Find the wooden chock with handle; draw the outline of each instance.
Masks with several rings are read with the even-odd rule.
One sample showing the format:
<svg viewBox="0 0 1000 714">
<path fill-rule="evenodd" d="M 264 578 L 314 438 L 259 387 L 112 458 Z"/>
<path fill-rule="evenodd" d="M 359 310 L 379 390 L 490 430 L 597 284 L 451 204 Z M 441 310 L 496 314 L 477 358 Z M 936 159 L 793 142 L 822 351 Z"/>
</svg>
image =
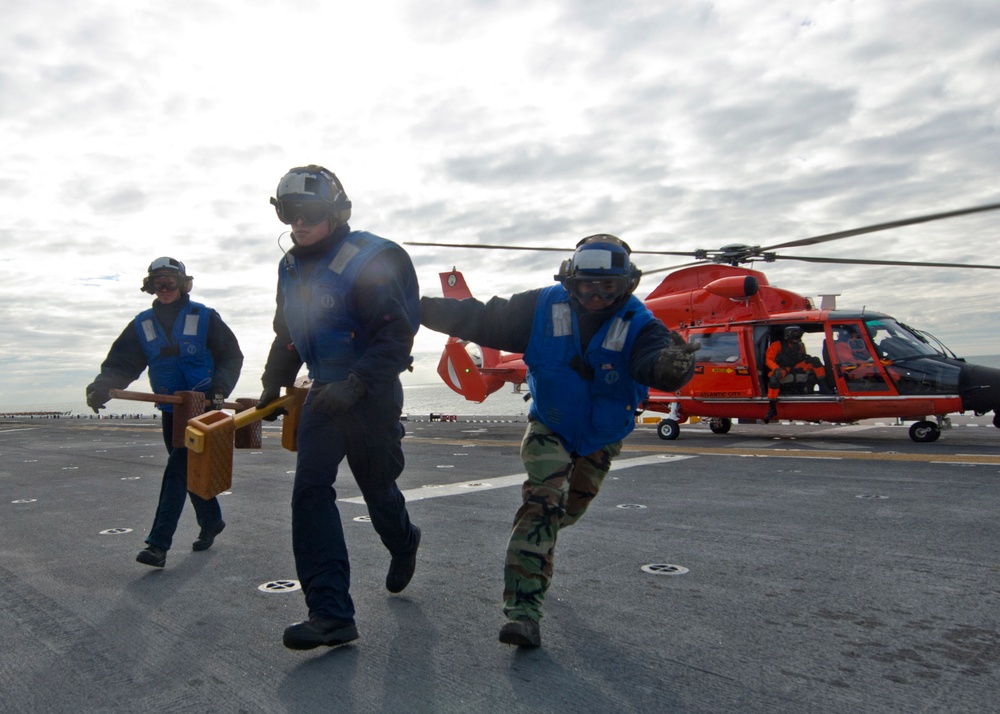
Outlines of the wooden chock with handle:
<svg viewBox="0 0 1000 714">
<path fill-rule="evenodd" d="M 232 484 L 234 438 L 236 430 L 258 422 L 279 409 L 285 409 L 287 413 L 282 419 L 282 447 L 292 451 L 297 450 L 297 438 L 296 434 L 308 388 L 302 387 L 287 387 L 285 395 L 262 408 L 246 409 L 234 415 L 221 411 L 211 411 L 189 421 L 185 433 L 185 445 L 188 450 L 188 490 L 205 499 L 209 499 L 230 488 Z"/>
<path fill-rule="evenodd" d="M 173 394 L 161 394 L 129 391 L 125 390 L 109 389 L 110 398 L 166 404 L 172 404 L 174 416 L 172 438 L 172 448 L 183 448 L 185 444 L 185 431 L 187 423 L 192 419 L 204 413 L 207 400 L 204 393 L 196 391 L 178 391 Z M 240 403 L 225 402 L 223 406 L 228 409 L 243 409 Z"/>
</svg>

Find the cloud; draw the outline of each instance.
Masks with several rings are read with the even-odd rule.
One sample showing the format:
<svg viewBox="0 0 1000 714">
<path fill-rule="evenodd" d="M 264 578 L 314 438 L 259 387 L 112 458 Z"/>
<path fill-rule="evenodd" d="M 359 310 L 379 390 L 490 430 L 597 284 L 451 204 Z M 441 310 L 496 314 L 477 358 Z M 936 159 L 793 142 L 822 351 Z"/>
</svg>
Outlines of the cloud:
<svg viewBox="0 0 1000 714">
<path fill-rule="evenodd" d="M 0 50 L 8 60 L 0 70 L 0 264 L 0 407 L 61 399 L 76 404 L 117 334 L 150 300 L 137 290 L 149 261 L 163 254 L 180 258 L 195 277 L 194 295 L 217 308 L 241 339 L 247 360 L 238 393 L 254 396 L 270 339 L 277 262 L 289 243 L 267 200 L 289 167 L 317 161 L 337 171 L 354 203 L 353 225 L 398 241 L 527 244 L 567 249 L 591 232 L 615 232 L 637 249 L 687 251 L 736 243 L 766 245 L 923 213 L 996 201 L 995 157 L 1000 155 L 1000 94 L 995 79 L 1000 50 L 1000 5 L 970 0 L 921 0 L 905 4 L 833 2 L 540 2 L 438 0 L 426 3 L 213 2 L 81 7 L 41 0 L 6 8 Z M 1000 352 L 991 308 L 1000 292 L 987 271 L 821 266 L 779 261 L 762 267 L 773 283 L 811 295 L 840 291 L 843 305 L 870 305 L 938 333 L 962 353 Z M 813 255 L 992 263 L 998 214 L 985 214 L 810 247 Z M 439 295 L 438 272 L 459 266 L 478 295 L 506 294 L 548 284 L 565 254 L 412 247 L 423 290 Z M 421 373 L 432 373 L 442 338 L 421 330 L 417 352 L 431 357 Z M 682 257 L 643 256 L 639 266 L 649 270 L 685 261 Z M 639 292 L 651 291 L 663 275 L 648 275 Z"/>
</svg>

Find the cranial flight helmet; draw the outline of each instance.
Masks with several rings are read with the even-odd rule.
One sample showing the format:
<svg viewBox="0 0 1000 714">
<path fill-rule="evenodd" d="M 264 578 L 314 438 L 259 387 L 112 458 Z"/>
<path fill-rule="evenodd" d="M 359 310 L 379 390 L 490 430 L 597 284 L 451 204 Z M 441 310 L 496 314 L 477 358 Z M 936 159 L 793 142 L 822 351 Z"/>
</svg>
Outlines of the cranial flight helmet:
<svg viewBox="0 0 1000 714">
<path fill-rule="evenodd" d="M 328 218 L 331 229 L 347 222 L 351 215 L 351 203 L 339 180 L 332 172 L 321 166 L 311 165 L 291 169 L 283 176 L 278 185 L 275 196 L 270 199 L 281 222 L 291 226 L 300 216 L 306 224 L 315 225 Z"/>
<path fill-rule="evenodd" d="M 784 328 L 784 341 L 801 341 L 803 334 L 802 328 L 796 325 L 791 325 Z"/>
<path fill-rule="evenodd" d="M 612 282 L 615 289 L 611 292 L 602 292 L 600 296 L 607 300 L 617 300 L 632 293 L 639 284 L 641 272 L 630 260 L 631 248 L 623 241 L 615 236 L 607 234 L 596 234 L 585 238 L 578 242 L 572 258 L 563 262 L 558 273 L 555 277 L 574 297 L 578 297 L 575 288 L 582 282 Z"/>
<path fill-rule="evenodd" d="M 143 280 L 141 291 L 151 294 L 155 294 L 154 279 L 159 276 L 169 276 L 177 278 L 179 288 L 182 294 L 190 292 L 193 282 L 193 276 L 187 276 L 184 264 L 180 261 L 170 257 L 159 257 L 148 266 L 148 274 Z"/>
</svg>

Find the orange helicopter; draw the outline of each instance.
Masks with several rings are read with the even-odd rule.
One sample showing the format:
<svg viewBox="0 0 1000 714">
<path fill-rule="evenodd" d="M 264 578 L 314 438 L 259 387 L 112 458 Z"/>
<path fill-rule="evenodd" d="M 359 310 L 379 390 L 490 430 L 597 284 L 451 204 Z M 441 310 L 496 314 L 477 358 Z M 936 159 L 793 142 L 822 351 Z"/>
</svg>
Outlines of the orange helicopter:
<svg viewBox="0 0 1000 714">
<path fill-rule="evenodd" d="M 1000 369 L 967 363 L 928 333 L 913 328 L 885 314 L 868 310 L 838 310 L 830 303 L 817 308 L 808 297 L 770 285 L 764 274 L 740 264 L 781 259 L 827 263 L 996 269 L 1000 266 L 777 255 L 777 249 L 810 245 L 888 229 L 1000 208 L 998 203 L 820 235 L 767 247 L 731 245 L 712 251 L 632 251 L 636 254 L 691 256 L 699 262 L 645 273 L 673 270 L 643 301 L 653 314 L 671 329 L 702 345 L 696 356 L 695 376 L 674 394 L 652 390 L 643 409 L 664 413 L 656 429 L 661 439 L 677 439 L 681 425 L 691 416 L 706 418 L 713 433 L 729 433 L 734 419 L 764 420 L 769 409 L 767 351 L 792 326 L 800 333 L 804 347 L 820 370 L 787 370 L 777 390 L 777 419 L 843 423 L 882 417 L 915 420 L 908 433 L 915 442 L 934 442 L 948 423 L 948 414 L 971 411 L 978 415 L 994 411 L 993 425 L 1000 428 Z M 526 380 L 527 368 L 519 354 L 506 354 L 449 336 L 437 370 L 446 385 L 470 401 L 480 402 L 509 382 L 518 392 Z M 440 273 L 444 296 L 462 299 L 473 297 L 460 271 Z M 408 243 L 414 245 L 520 250 L 555 250 L 559 249 L 470 244 Z"/>
</svg>

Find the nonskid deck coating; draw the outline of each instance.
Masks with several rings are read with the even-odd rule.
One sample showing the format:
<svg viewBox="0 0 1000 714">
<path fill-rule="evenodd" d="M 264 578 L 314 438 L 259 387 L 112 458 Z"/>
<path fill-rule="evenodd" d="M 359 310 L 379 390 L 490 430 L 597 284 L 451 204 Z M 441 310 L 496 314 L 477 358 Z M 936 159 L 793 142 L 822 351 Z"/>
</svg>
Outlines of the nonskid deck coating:
<svg viewBox="0 0 1000 714">
<path fill-rule="evenodd" d="M 204 711 L 615 712 L 990 711 L 1000 690 L 1000 566 L 997 527 L 1000 429 L 955 427 L 933 444 L 914 445 L 899 426 L 851 430 L 829 425 L 737 425 L 725 436 L 687 425 L 676 442 L 662 442 L 650 426 L 637 429 L 584 520 L 561 534 L 553 586 L 547 598 L 540 651 L 522 651 L 497 643 L 503 552 L 519 493 L 521 423 L 408 421 L 402 488 L 410 494 L 451 489 L 448 496 L 411 498 L 410 515 L 425 531 L 415 579 L 401 595 L 389 595 L 383 583 L 388 562 L 346 467 L 337 484 L 351 558 L 360 640 L 342 648 L 299 653 L 281 647 L 281 629 L 306 615 L 300 591 L 266 584 L 294 583 L 288 505 L 294 461 L 269 425 L 262 450 L 237 453 L 233 490 L 220 498 L 228 527 L 208 552 L 189 550 L 198 530 L 188 506 L 162 572 L 133 562 L 152 519 L 165 457 L 159 432 L 151 422 L 30 420 L 0 424 L 0 680 L 9 711 L 58 712 Z"/>
</svg>

